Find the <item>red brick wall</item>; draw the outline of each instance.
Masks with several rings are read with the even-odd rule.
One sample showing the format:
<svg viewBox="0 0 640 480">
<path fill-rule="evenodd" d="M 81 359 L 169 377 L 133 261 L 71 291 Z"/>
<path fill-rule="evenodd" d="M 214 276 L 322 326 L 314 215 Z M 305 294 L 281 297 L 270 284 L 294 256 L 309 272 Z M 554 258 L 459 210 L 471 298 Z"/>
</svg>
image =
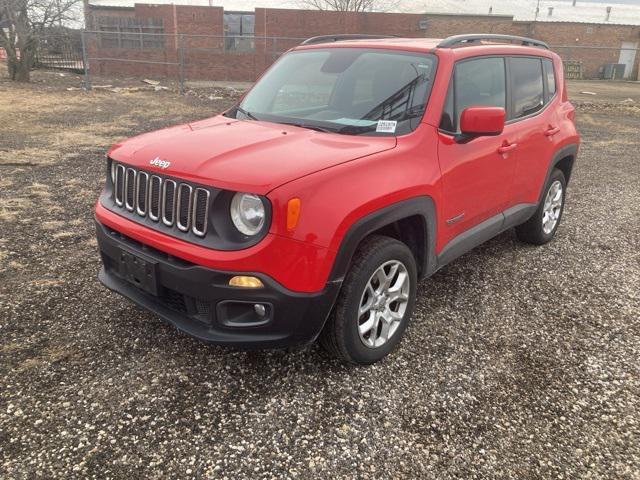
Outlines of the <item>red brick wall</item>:
<svg viewBox="0 0 640 480">
<path fill-rule="evenodd" d="M 177 22 L 178 32 L 182 34 L 189 34 L 181 37 L 182 45 L 186 48 L 194 49 L 192 48 L 219 49 L 223 47 L 224 26 L 223 17 L 223 7 L 211 7 L 181 6 L 177 8 Z M 200 35 L 208 35 L 211 37 L 203 37 Z"/>
<path fill-rule="evenodd" d="M 164 50 L 116 49 L 97 49 L 96 54 L 101 58 L 116 58 L 128 61 L 100 61 L 90 62 L 90 71 L 95 74 L 108 76 L 116 74 L 117 75 L 147 77 L 161 77 L 178 78 L 177 61 L 175 50 L 168 49 Z M 145 63 L 147 62 L 161 62 L 159 63 Z"/>
<path fill-rule="evenodd" d="M 525 35 L 545 40 L 553 46 L 568 45 L 572 48 L 557 48 L 558 53 L 565 59 L 583 61 L 585 77 L 594 79 L 603 63 L 617 63 L 621 42 L 640 40 L 640 27 L 573 23 L 516 22 L 507 16 L 434 15 L 391 13 L 345 13 L 322 11 L 256 8 L 255 13 L 255 37 L 289 37 L 293 40 L 256 38 L 254 52 L 224 52 L 223 8 L 219 7 L 206 7 L 136 4 L 134 9 L 103 9 L 88 6 L 87 23 L 98 14 L 162 18 L 166 34 L 180 34 L 180 39 L 175 36 L 166 38 L 164 50 L 129 50 L 121 49 L 97 50 L 97 45 L 91 45 L 90 56 L 110 57 L 128 59 L 142 59 L 178 63 L 180 45 L 184 46 L 185 74 L 186 79 L 241 80 L 252 81 L 284 51 L 299 43 L 295 39 L 331 33 L 395 34 L 401 36 L 439 38 L 461 33 L 478 32 Z M 151 64 L 133 64 L 117 62 L 99 62 L 93 69 L 105 74 L 114 73 L 153 76 L 177 76 L 177 67 Z M 579 44 L 606 47 L 611 49 L 597 49 L 581 48 Z M 633 73 L 634 79 L 637 72 L 638 53 Z"/>
<path fill-rule="evenodd" d="M 606 25 L 595 25 L 579 23 L 559 23 L 527 23 L 527 34 L 548 42 L 564 60 L 579 60 L 583 62 L 583 70 L 586 78 L 597 78 L 599 68 L 606 63 L 617 63 L 619 59 L 621 43 L 625 41 L 640 42 L 640 27 L 636 26 Z M 637 52 L 631 78 L 637 78 L 638 66 L 640 59 L 640 52 Z M 593 46 L 606 47 L 601 49 L 587 48 L 583 46 Z M 557 48 L 561 46 L 567 46 L 570 48 Z"/>
<path fill-rule="evenodd" d="M 307 38 L 311 36 L 335 33 L 358 33 L 391 34 L 414 37 L 424 37 L 424 31 L 419 29 L 418 22 L 426 17 L 420 14 L 350 13 L 323 11 L 255 8 L 256 24 L 255 29 L 256 35 L 284 37 Z"/>
</svg>

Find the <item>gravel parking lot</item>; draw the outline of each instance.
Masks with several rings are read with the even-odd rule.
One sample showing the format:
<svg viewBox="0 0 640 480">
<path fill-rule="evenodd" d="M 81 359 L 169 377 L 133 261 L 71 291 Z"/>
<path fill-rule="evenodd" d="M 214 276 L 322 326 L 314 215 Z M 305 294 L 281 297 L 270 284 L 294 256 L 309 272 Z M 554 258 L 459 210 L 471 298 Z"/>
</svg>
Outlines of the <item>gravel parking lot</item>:
<svg viewBox="0 0 640 480">
<path fill-rule="evenodd" d="M 640 134 L 640 84 L 572 84 L 584 144 L 569 189 L 567 208 L 556 240 L 541 249 L 517 243 L 513 232 L 504 233 L 420 284 L 416 315 L 399 350 L 382 363 L 366 368 L 348 367 L 331 360 L 317 345 L 300 352 L 241 352 L 205 345 L 184 335 L 98 284 L 92 208 L 104 179 L 104 153 L 110 143 L 125 136 L 211 115 L 234 101 L 227 93 L 182 98 L 166 91 L 66 91 L 78 79 L 40 73 L 32 86 L 18 86 L 0 78 L 0 477 L 5 478 L 513 478 L 640 479 Z"/>
</svg>

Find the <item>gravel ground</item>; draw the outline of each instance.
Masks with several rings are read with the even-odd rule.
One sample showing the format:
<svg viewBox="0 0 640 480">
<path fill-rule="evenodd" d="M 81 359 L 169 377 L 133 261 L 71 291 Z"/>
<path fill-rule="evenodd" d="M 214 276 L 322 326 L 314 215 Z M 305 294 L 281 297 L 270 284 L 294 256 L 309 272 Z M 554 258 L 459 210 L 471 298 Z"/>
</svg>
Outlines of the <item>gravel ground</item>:
<svg viewBox="0 0 640 480">
<path fill-rule="evenodd" d="M 44 73 L 33 86 L 17 86 L 0 79 L 0 290 L 0 477 L 5 478 L 513 478 L 640 479 L 640 161 L 640 109 L 617 98 L 579 105 L 579 126 L 585 140 L 569 191 L 567 208 L 556 240 L 541 249 L 520 244 L 509 231 L 468 254 L 420 285 L 415 317 L 399 350 L 384 362 L 367 368 L 348 367 L 331 360 L 317 345 L 300 352 L 241 352 L 200 344 L 104 288 L 95 280 L 98 264 L 91 209 L 103 182 L 105 149 L 119 137 L 208 116 L 229 104 L 231 99 L 180 98 L 170 92 L 77 92 L 47 82 Z M 636 104 L 640 106 L 640 86 L 635 85 Z"/>
</svg>

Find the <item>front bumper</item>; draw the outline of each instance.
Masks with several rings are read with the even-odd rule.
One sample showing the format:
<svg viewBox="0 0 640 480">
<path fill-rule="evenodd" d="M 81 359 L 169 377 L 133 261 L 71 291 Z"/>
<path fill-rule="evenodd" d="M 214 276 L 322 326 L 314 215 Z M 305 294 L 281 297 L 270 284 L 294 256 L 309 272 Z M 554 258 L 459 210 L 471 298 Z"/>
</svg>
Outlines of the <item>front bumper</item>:
<svg viewBox="0 0 640 480">
<path fill-rule="evenodd" d="M 197 265 L 177 258 L 138 242 L 96 221 L 98 243 L 103 263 L 98 278 L 108 288 L 128 298 L 143 308 L 149 310 L 191 336 L 215 344 L 236 346 L 244 348 L 278 348 L 312 343 L 319 334 L 338 294 L 340 286 L 338 282 L 329 282 L 322 291 L 315 293 L 299 293 L 288 290 L 266 275 L 258 273 L 219 271 Z M 142 259 L 154 265 L 156 290 L 153 295 L 126 279 L 122 264 L 123 253 Z M 265 286 L 260 289 L 244 289 L 228 286 L 228 280 L 236 274 L 249 274 L 260 278 Z M 265 314 L 261 316 L 254 309 L 255 303 L 264 306 Z"/>
</svg>

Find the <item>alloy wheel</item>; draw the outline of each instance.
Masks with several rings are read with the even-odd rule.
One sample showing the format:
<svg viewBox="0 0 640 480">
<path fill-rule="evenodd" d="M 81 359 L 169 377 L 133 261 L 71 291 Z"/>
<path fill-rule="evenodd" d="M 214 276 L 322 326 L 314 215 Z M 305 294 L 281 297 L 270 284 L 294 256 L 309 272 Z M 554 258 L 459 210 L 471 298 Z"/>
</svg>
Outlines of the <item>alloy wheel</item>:
<svg viewBox="0 0 640 480">
<path fill-rule="evenodd" d="M 563 198 L 563 188 L 560 181 L 556 180 L 550 186 L 544 202 L 542 220 L 542 225 L 544 233 L 548 235 L 553 231 L 557 224 L 562 210 Z"/>
<path fill-rule="evenodd" d="M 361 297 L 358 315 L 358 330 L 359 336 L 364 345 L 369 348 L 377 348 L 387 343 L 392 336 L 396 333 L 406 313 L 410 291 L 410 279 L 407 269 L 401 261 L 392 260 L 385 263 L 379 267 L 370 278 Z"/>
</svg>

